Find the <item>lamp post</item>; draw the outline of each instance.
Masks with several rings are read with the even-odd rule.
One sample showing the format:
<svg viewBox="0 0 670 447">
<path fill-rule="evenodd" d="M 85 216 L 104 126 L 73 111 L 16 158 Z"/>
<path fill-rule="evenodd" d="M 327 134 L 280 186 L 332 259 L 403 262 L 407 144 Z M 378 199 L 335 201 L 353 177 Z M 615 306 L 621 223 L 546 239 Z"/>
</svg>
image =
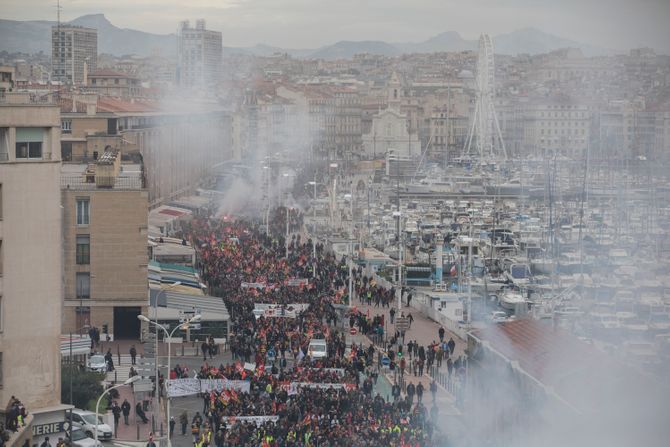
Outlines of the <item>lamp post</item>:
<svg viewBox="0 0 670 447">
<path fill-rule="evenodd" d="M 201 319 L 201 315 L 195 315 L 189 319 L 188 319 L 182 324 L 177 325 L 169 334 L 167 330 L 164 326 L 152 321 L 144 315 L 138 315 L 138 319 L 147 323 L 153 324 L 158 328 L 162 329 L 166 335 L 168 346 L 168 360 L 167 369 L 168 367 L 166 382 L 166 390 L 169 390 L 170 375 L 171 367 L 171 339 L 178 328 L 187 328 L 190 323 L 196 322 Z M 170 400 L 169 393 L 167 393 L 167 423 L 170 424 Z M 168 447 L 171 443 L 168 430 Z M 156 382 L 156 388 L 158 392 L 158 382 Z"/>
<path fill-rule="evenodd" d="M 155 408 L 158 409 L 160 404 L 159 401 L 159 380 L 158 357 L 158 332 L 156 329 L 155 340 L 155 347 L 154 345 L 155 353 L 155 398 Z M 181 285 L 181 281 L 177 281 L 162 289 L 156 294 L 153 307 L 154 313 L 154 324 L 158 327 L 158 315 L 157 310 L 159 298 L 161 294 L 165 294 L 168 290 L 180 285 Z M 143 321 L 146 321 L 139 317 L 143 315 L 138 315 L 138 318 Z M 156 427 L 152 427 L 153 431 L 155 431 Z"/>
<path fill-rule="evenodd" d="M 397 218 L 398 222 L 397 226 L 398 230 L 397 236 L 398 238 L 398 286 L 396 291 L 397 295 L 397 299 L 398 311 L 401 311 L 402 305 L 402 259 L 403 247 L 401 239 L 400 224 L 401 214 L 399 210 L 395 212 L 394 211 L 393 216 Z"/>
<path fill-rule="evenodd" d="M 73 399 L 73 385 L 72 383 L 74 371 L 73 370 L 73 356 L 72 335 L 72 331 L 70 331 L 69 336 L 69 403 L 74 406 Z M 70 427 L 68 431 L 68 437 L 71 442 L 72 430 L 72 409 L 70 409 Z M 79 332 L 84 329 L 89 328 L 88 324 L 78 328 L 76 332 Z"/>
<path fill-rule="evenodd" d="M 271 202 L 270 197 L 270 175 L 269 166 L 263 166 L 264 174 L 265 172 L 266 190 L 267 208 L 265 218 L 266 232 L 266 236 L 269 236 L 269 215 Z"/>
<path fill-rule="evenodd" d="M 98 431 L 99 419 L 98 421 L 99 406 L 101 399 L 112 390 L 119 388 L 123 386 L 129 385 L 140 379 L 140 376 L 133 376 L 128 379 L 123 383 L 109 388 L 102 393 L 98 399 L 96 405 L 95 417 L 95 421 L 96 425 L 94 434 L 95 444 L 96 447 L 99 445 L 98 440 Z"/>
<path fill-rule="evenodd" d="M 314 187 L 313 194 L 314 192 L 312 210 L 313 208 L 313 222 L 312 226 L 313 230 L 312 238 L 313 254 L 314 261 L 313 272 L 313 278 L 317 277 L 316 276 L 316 201 L 317 191 L 316 172 L 314 181 L 308 182 L 308 185 L 312 185 Z"/>
<path fill-rule="evenodd" d="M 352 307 L 353 303 L 353 271 L 352 273 L 353 265 L 353 248 L 352 244 L 353 238 L 353 194 L 345 194 L 345 199 L 350 199 L 351 221 L 351 225 L 349 237 L 348 252 L 349 250 L 349 280 L 348 285 L 349 303 L 349 307 Z"/>
</svg>

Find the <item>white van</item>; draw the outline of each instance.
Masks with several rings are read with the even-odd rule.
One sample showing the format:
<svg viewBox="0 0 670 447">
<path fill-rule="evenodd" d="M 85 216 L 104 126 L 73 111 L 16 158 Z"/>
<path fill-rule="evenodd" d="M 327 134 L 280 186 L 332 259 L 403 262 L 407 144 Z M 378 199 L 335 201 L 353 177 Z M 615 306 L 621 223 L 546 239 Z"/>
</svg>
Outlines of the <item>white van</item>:
<svg viewBox="0 0 670 447">
<path fill-rule="evenodd" d="M 312 339 L 309 344 L 308 351 L 308 355 L 313 359 L 318 359 L 327 357 L 327 343 L 325 339 Z"/>
</svg>

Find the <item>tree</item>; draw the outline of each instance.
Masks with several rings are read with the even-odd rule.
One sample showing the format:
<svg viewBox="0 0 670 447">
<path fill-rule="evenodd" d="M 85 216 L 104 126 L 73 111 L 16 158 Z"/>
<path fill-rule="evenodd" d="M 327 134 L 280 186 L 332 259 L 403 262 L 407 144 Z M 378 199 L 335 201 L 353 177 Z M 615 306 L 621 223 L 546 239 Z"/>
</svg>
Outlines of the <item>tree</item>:
<svg viewBox="0 0 670 447">
<path fill-rule="evenodd" d="M 101 383 L 104 379 L 104 374 L 88 371 L 82 371 L 76 366 L 63 365 L 61 377 L 61 401 L 70 403 L 70 383 L 72 383 L 72 397 L 73 405 L 78 408 L 86 409 L 90 401 L 98 398 L 104 389 Z M 71 382 L 70 375 L 72 373 Z"/>
</svg>

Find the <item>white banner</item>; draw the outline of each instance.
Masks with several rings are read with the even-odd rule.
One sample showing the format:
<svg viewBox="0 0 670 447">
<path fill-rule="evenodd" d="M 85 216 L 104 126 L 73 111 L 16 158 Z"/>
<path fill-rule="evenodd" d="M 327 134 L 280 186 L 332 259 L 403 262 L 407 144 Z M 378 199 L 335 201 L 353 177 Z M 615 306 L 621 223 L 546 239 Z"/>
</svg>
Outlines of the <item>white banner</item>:
<svg viewBox="0 0 670 447">
<path fill-rule="evenodd" d="M 254 283 L 242 282 L 241 284 L 241 288 L 250 288 L 263 289 L 266 287 L 265 283 Z"/>
<path fill-rule="evenodd" d="M 305 367 L 296 367 L 296 370 L 300 371 L 301 370 L 316 370 L 321 371 L 332 372 L 336 373 L 341 376 L 345 376 L 345 370 L 342 368 L 325 368 Z"/>
<path fill-rule="evenodd" d="M 293 287 L 306 286 L 309 284 L 309 280 L 305 278 L 294 278 L 288 280 L 287 285 Z"/>
<path fill-rule="evenodd" d="M 232 389 L 241 392 L 250 393 L 250 382 L 243 380 L 214 379 L 200 380 L 200 388 L 201 392 L 206 393 L 213 391 L 221 391 L 225 389 L 228 390 Z"/>
<path fill-rule="evenodd" d="M 258 426 L 260 426 L 266 422 L 270 421 L 275 422 L 280 418 L 276 415 L 272 415 L 268 416 L 225 416 L 220 419 L 227 427 L 231 427 L 233 425 L 238 422 L 254 422 Z"/>
<path fill-rule="evenodd" d="M 345 388 L 347 391 L 355 389 L 355 385 L 347 383 L 346 384 L 342 383 L 321 383 L 305 382 L 297 383 L 298 388 L 308 388 L 331 389 L 340 389 Z"/>
<path fill-rule="evenodd" d="M 188 378 L 186 379 L 176 379 L 167 381 L 167 392 L 169 397 L 180 397 L 198 394 L 202 392 L 220 391 L 226 389 L 232 389 L 241 392 L 250 392 L 250 382 L 241 380 L 213 379 L 205 379 L 201 380 L 196 378 Z"/>
<path fill-rule="evenodd" d="M 285 305 L 262 303 L 255 303 L 254 314 L 258 316 L 262 315 L 267 318 L 270 317 L 278 317 L 295 318 L 309 307 L 309 305 L 305 303 L 298 303 Z"/>
<path fill-rule="evenodd" d="M 289 383 L 283 383 L 279 385 L 282 389 L 286 391 L 289 395 L 293 395 L 298 393 L 301 388 L 308 388 L 331 389 L 344 389 L 350 391 L 356 389 L 355 384 L 347 383 L 325 383 L 303 382 L 293 382 Z"/>
<path fill-rule="evenodd" d="M 200 393 L 201 386 L 199 379 L 191 378 L 187 378 L 185 379 L 176 379 L 167 381 L 167 393 L 169 397 L 178 397 L 187 396 Z"/>
</svg>

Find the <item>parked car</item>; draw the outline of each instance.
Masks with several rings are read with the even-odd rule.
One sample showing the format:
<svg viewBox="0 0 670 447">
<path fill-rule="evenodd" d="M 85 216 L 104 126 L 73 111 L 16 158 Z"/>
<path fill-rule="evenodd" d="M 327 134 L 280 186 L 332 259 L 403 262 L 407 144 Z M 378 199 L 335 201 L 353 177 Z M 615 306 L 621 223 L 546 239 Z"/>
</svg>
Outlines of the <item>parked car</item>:
<svg viewBox="0 0 670 447">
<path fill-rule="evenodd" d="M 103 447 L 102 443 L 98 440 L 97 444 L 93 438 L 87 436 L 83 430 L 74 428 L 72 430 L 72 443 L 73 447 Z"/>
<path fill-rule="evenodd" d="M 91 356 L 88 360 L 88 369 L 95 372 L 106 373 L 107 371 L 107 364 L 103 355 L 96 354 Z"/>
<path fill-rule="evenodd" d="M 97 424 L 98 440 L 112 440 L 112 430 L 110 426 L 102 422 L 100 415 L 96 424 L 95 413 L 77 409 L 72 410 L 72 418 L 73 426 L 82 430 L 86 436 L 93 438 L 95 433 L 95 429 Z"/>
</svg>

